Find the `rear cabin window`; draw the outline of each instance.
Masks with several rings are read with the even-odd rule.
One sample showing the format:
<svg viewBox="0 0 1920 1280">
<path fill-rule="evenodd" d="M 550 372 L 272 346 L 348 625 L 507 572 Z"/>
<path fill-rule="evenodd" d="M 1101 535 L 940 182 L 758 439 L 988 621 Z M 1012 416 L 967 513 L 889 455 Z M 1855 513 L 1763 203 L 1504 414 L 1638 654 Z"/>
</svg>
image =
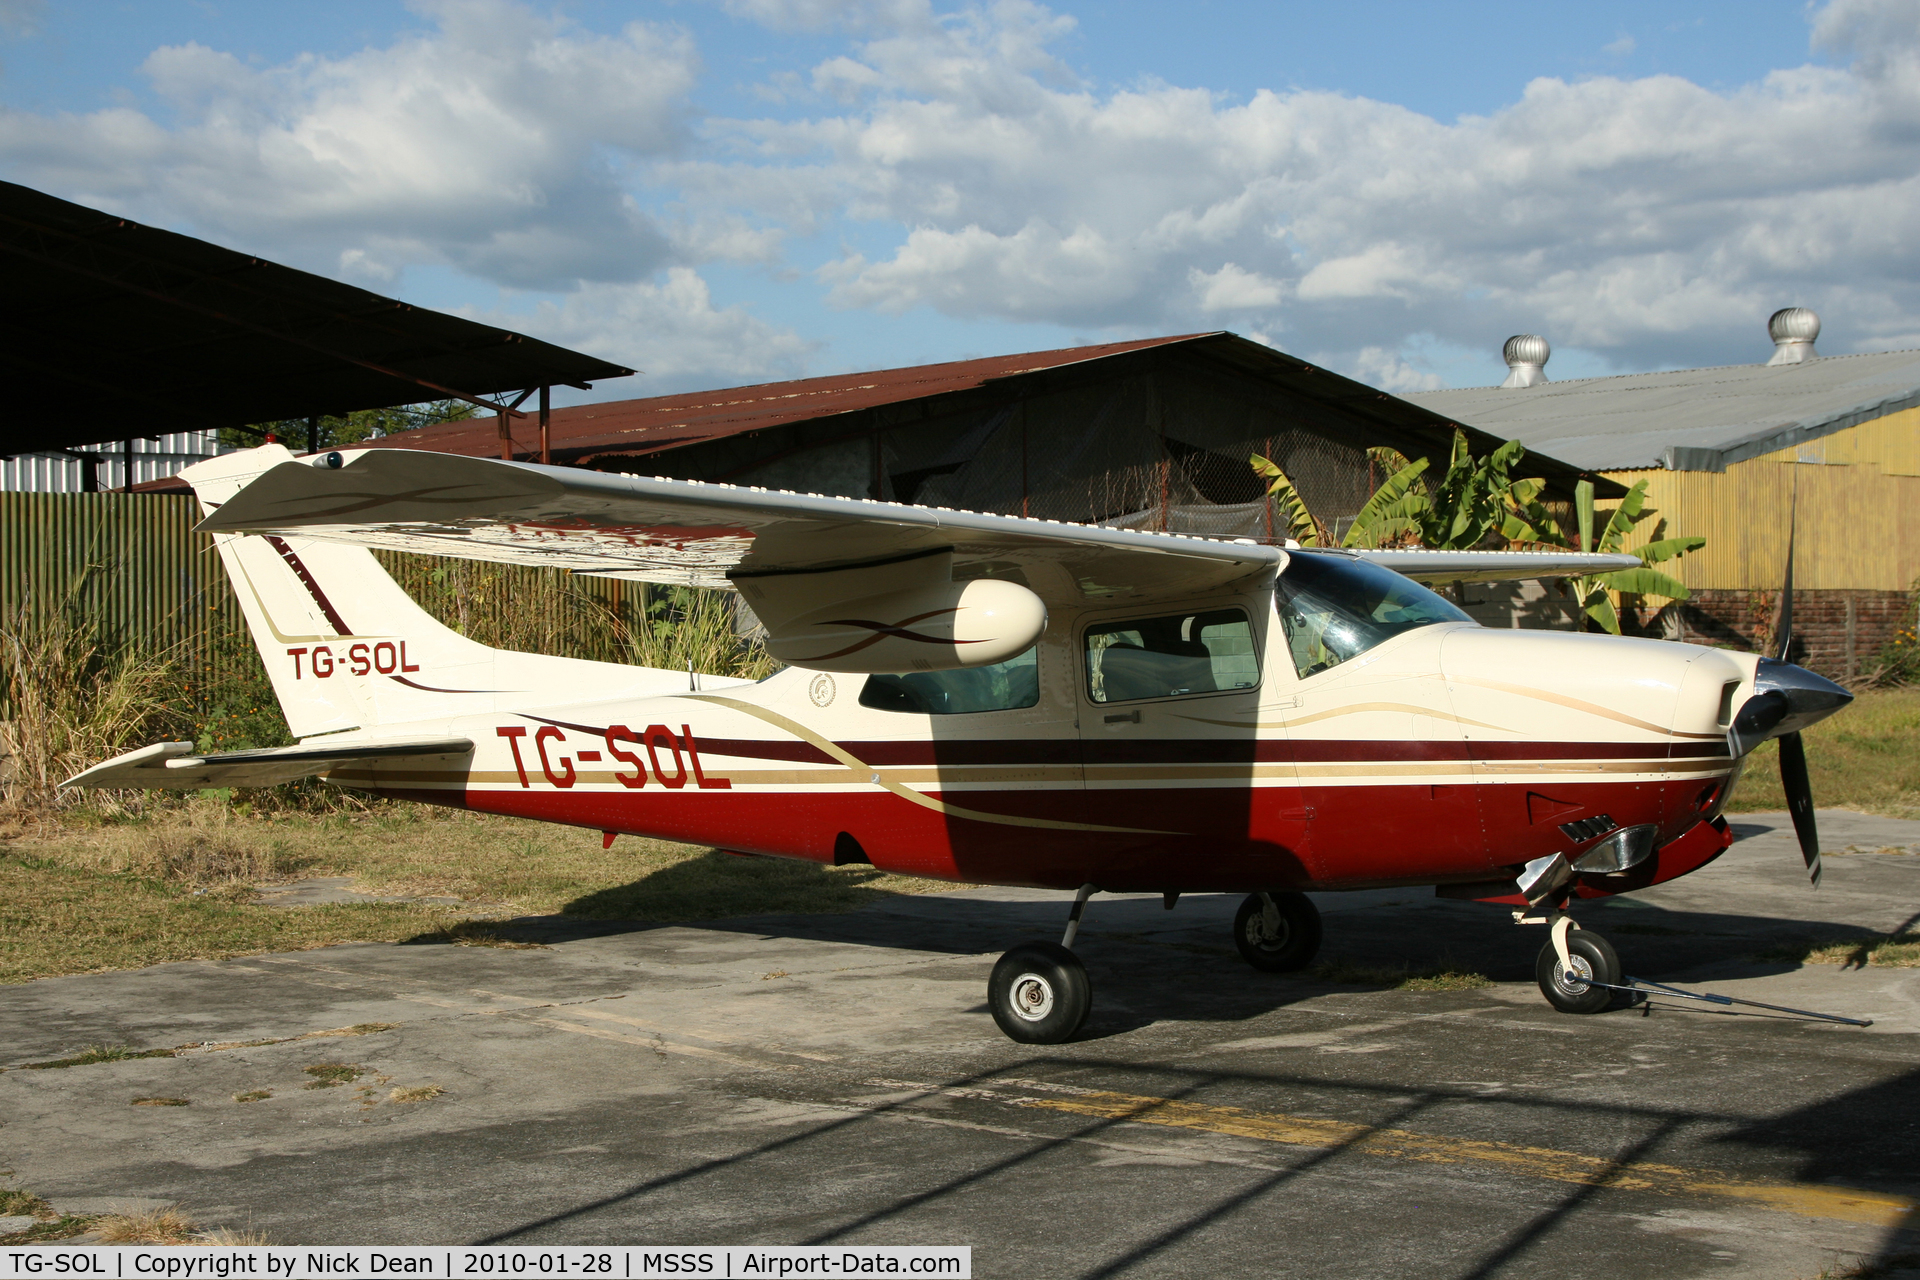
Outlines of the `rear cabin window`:
<svg viewBox="0 0 1920 1280">
<path fill-rule="evenodd" d="M 1089 696 L 1098 703 L 1201 694 L 1254 688 L 1260 680 L 1252 628 L 1245 613 L 1237 608 L 1104 624 L 1090 629 L 1084 637 Z"/>
<path fill-rule="evenodd" d="M 1436 623 L 1472 621 L 1466 613 L 1429 589 L 1391 570 L 1346 556 L 1295 551 L 1276 584 L 1274 598 L 1295 667 L 1303 679 L 1359 655 L 1397 634 Z"/>
<path fill-rule="evenodd" d="M 1005 662 L 981 667 L 935 672 L 870 675 L 862 689 L 858 704 L 871 709 L 927 715 L 967 714 L 1025 708 L 1038 704 L 1037 647 Z"/>
</svg>

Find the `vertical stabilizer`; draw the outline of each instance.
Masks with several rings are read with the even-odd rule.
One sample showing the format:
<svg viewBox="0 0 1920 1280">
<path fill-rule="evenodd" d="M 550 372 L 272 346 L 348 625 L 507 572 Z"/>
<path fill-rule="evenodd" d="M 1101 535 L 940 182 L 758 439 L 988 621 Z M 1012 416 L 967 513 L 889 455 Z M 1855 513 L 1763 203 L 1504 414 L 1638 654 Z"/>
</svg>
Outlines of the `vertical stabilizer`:
<svg viewBox="0 0 1920 1280">
<path fill-rule="evenodd" d="M 367 549 L 308 538 L 214 533 L 214 539 L 288 723 L 297 737 L 580 700 L 585 689 L 597 696 L 666 692 L 683 686 L 685 674 L 493 649 L 458 634 L 431 617 L 393 580 Z M 206 461 L 179 473 L 195 490 L 203 511 L 211 511 L 270 468 L 296 459 L 281 445 L 268 445 Z"/>
</svg>

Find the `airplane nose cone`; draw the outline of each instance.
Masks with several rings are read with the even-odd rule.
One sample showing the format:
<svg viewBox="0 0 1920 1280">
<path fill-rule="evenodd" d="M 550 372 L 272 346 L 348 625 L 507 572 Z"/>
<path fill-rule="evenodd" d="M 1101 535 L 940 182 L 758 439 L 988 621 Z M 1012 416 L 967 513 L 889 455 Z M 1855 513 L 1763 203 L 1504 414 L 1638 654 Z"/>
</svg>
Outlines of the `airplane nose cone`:
<svg viewBox="0 0 1920 1280">
<path fill-rule="evenodd" d="M 1754 692 L 1742 706 L 1729 731 L 1729 743 L 1735 755 L 1743 755 L 1764 740 L 1800 731 L 1826 718 L 1852 701 L 1854 696 L 1843 687 L 1807 669 L 1775 659 L 1762 659 L 1756 674 Z"/>
</svg>

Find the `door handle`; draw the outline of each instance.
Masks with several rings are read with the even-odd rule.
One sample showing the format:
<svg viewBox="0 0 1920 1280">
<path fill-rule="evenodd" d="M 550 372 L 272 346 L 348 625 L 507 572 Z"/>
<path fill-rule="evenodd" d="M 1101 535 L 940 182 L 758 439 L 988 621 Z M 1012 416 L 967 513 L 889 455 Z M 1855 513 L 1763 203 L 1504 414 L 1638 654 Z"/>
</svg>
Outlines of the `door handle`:
<svg viewBox="0 0 1920 1280">
<path fill-rule="evenodd" d="M 1137 709 L 1126 713 L 1107 714 L 1104 718 L 1105 723 L 1110 724 L 1129 722 L 1136 724 L 1141 722 L 1141 712 Z"/>
</svg>

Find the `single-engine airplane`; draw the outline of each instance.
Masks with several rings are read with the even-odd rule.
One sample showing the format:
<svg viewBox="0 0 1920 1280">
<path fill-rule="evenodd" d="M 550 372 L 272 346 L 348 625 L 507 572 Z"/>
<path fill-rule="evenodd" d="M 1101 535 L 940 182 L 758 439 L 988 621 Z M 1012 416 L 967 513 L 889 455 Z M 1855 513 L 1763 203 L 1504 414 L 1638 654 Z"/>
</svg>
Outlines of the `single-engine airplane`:
<svg viewBox="0 0 1920 1280">
<path fill-rule="evenodd" d="M 1751 748 L 1775 736 L 1813 882 L 1820 866 L 1799 731 L 1850 701 L 1846 690 L 1783 660 L 1665 641 L 1483 627 L 1417 580 L 1477 582 L 1593 573 L 1637 565 L 1635 557 L 1566 553 L 1312 550 L 387 449 L 296 456 L 272 444 L 202 462 L 187 471 L 298 746 L 214 755 L 163 742 L 94 766 L 65 786 L 186 788 L 269 785 L 308 775 L 387 796 L 766 855 L 964 881 L 1076 891 L 1062 941 L 1016 945 L 992 969 L 988 1005 L 1006 1035 L 1028 1044 L 1065 1041 L 1087 1018 L 1092 988 L 1071 946 L 1092 892 L 1245 893 L 1232 930 L 1239 953 L 1256 969 L 1286 972 L 1310 963 L 1322 932 L 1309 892 L 1433 884 L 1443 896 L 1511 905 L 1516 919 L 1555 922 L 1536 966 L 1543 995 L 1565 1012 L 1606 1008 L 1622 966 L 1603 937 L 1569 927 L 1566 903 L 1663 883 L 1707 864 L 1732 842 L 1720 812 Z M 766 647 L 788 667 L 759 683 L 487 648 L 434 621 L 384 572 L 369 547 L 736 590 L 766 627 Z"/>
</svg>

